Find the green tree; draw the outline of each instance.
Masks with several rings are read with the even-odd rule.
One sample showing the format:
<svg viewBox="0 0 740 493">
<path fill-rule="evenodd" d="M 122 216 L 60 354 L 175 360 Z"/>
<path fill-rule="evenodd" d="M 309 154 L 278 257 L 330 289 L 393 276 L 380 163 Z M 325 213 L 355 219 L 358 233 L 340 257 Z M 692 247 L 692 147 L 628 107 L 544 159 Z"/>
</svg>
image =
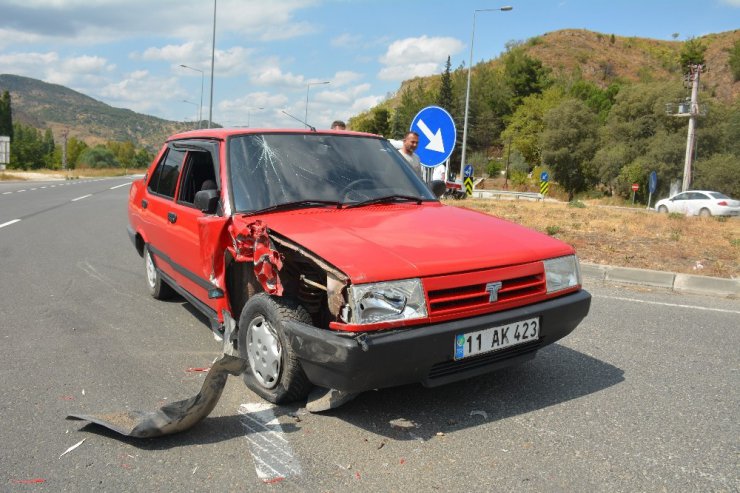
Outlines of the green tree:
<svg viewBox="0 0 740 493">
<path fill-rule="evenodd" d="M 728 63 L 735 82 L 740 81 L 740 39 L 738 39 L 730 50 L 729 55 Z"/>
<path fill-rule="evenodd" d="M 382 107 L 378 107 L 373 110 L 374 133 L 384 136 L 388 136 L 390 131 L 390 116 L 389 112 L 386 108 Z"/>
<path fill-rule="evenodd" d="M 18 123 L 13 125 L 13 133 L 14 137 L 11 145 L 10 160 L 9 167 L 19 169 L 39 169 L 45 167 L 47 163 L 48 156 L 41 132 L 35 128 Z"/>
<path fill-rule="evenodd" d="M 521 100 L 529 95 L 541 92 L 552 83 L 549 77 L 550 69 L 543 66 L 542 62 L 527 55 L 522 46 L 517 46 L 510 49 L 503 57 L 504 75 L 506 81 L 511 90 L 513 102 L 514 106 L 518 105 Z"/>
<path fill-rule="evenodd" d="M 545 129 L 542 135 L 542 154 L 543 162 L 553 170 L 553 179 L 568 193 L 569 201 L 573 200 L 575 193 L 585 190 L 591 181 L 589 167 L 597 146 L 598 118 L 582 101 L 575 99 L 566 99 L 557 107 L 547 112 L 544 119 Z"/>
<path fill-rule="evenodd" d="M 98 146 L 84 150 L 79 157 L 77 164 L 78 167 L 96 168 L 110 168 L 121 167 L 114 154 L 110 149 L 99 144 Z"/>
<path fill-rule="evenodd" d="M 692 38 L 683 43 L 679 57 L 682 70 L 686 71 L 690 65 L 702 65 L 705 61 L 705 54 L 707 47 L 698 39 Z"/>
<path fill-rule="evenodd" d="M 148 168 L 152 161 L 154 156 L 144 148 L 141 148 L 136 154 L 134 160 L 134 167 L 139 169 L 144 168 Z"/>
<path fill-rule="evenodd" d="M 132 142 L 130 141 L 119 142 L 115 141 L 110 141 L 106 143 L 106 147 L 111 150 L 115 157 L 122 167 L 128 168 L 133 166 L 134 159 L 136 151 Z"/>
<path fill-rule="evenodd" d="M 12 115 L 11 98 L 10 94 L 6 89 L 0 98 L 0 136 L 7 136 L 13 139 L 13 126 Z"/>
<path fill-rule="evenodd" d="M 451 59 L 449 55 L 445 66 L 445 70 L 441 76 L 439 92 L 437 96 L 437 105 L 451 113 L 454 106 L 453 93 L 453 89 L 451 73 Z"/>
<path fill-rule="evenodd" d="M 734 198 L 740 197 L 740 175 L 737 156 L 732 154 L 715 154 L 706 159 L 700 159 L 695 162 L 694 171 L 693 188 L 698 189 L 713 190 L 721 192 Z"/>
</svg>

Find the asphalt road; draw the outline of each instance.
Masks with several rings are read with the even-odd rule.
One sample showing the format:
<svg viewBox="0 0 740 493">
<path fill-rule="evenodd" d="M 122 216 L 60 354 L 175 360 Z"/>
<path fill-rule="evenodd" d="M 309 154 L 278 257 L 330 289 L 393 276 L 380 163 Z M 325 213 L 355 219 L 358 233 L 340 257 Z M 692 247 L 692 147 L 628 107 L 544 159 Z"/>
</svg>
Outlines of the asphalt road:
<svg viewBox="0 0 740 493">
<path fill-rule="evenodd" d="M 340 408 L 323 414 L 307 414 L 300 404 L 274 408 L 265 405 L 232 376 L 214 413 L 197 427 L 183 434 L 148 440 L 124 438 L 82 422 L 65 420 L 66 414 L 149 409 L 196 394 L 204 375 L 187 369 L 207 367 L 221 350 L 204 321 L 185 301 L 158 302 L 147 296 L 142 263 L 126 235 L 127 178 L 45 183 L 0 183 L 0 241 L 1 413 L 0 491 L 514 491 L 735 491 L 739 490 L 740 301 L 602 284 L 587 286 L 594 296 L 591 314 L 571 336 L 541 351 L 534 361 L 487 376 L 436 389 L 411 386 L 365 393 Z M 400 417 L 409 428 L 391 426 Z"/>
</svg>

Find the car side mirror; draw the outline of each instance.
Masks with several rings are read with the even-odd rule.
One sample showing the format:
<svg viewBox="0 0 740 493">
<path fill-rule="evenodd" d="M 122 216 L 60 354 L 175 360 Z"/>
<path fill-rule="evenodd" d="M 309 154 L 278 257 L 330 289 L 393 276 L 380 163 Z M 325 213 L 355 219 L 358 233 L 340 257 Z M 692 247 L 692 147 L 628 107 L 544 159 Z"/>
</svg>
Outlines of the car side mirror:
<svg viewBox="0 0 740 493">
<path fill-rule="evenodd" d="M 438 198 L 444 194 L 446 190 L 446 185 L 444 181 L 438 180 L 432 180 L 430 188 L 433 194 Z"/>
<path fill-rule="evenodd" d="M 219 190 L 208 189 L 210 190 L 203 190 L 196 192 L 194 200 L 194 206 L 203 213 L 210 214 L 216 213 L 218 206 L 219 194 Z"/>
</svg>

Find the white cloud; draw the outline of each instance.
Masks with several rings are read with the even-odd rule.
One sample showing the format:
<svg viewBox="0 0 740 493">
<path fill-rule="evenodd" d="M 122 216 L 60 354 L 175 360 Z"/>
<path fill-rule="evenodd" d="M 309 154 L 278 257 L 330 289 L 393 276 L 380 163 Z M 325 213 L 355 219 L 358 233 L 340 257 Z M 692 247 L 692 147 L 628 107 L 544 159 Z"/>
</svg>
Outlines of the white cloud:
<svg viewBox="0 0 740 493">
<path fill-rule="evenodd" d="M 740 7 L 740 0 L 721 0 L 721 2 L 732 7 Z"/>
<path fill-rule="evenodd" d="M 186 103 L 181 102 L 189 95 L 179 86 L 177 76 L 163 77 L 154 76 L 145 70 L 138 70 L 125 75 L 123 79 L 108 83 L 97 92 L 111 105 L 129 108 L 138 112 L 174 115 L 173 119 L 182 119 L 175 116 L 178 114 L 182 115 L 193 111 L 186 108 Z M 181 103 L 184 109 L 180 111 L 172 105 L 180 105 Z M 208 112 L 205 107 L 204 113 Z"/>
<path fill-rule="evenodd" d="M 429 37 L 425 35 L 420 37 L 398 40 L 391 43 L 384 55 L 379 58 L 380 62 L 385 65 L 378 74 L 378 78 L 385 80 L 403 80 L 418 76 L 427 76 L 440 72 L 448 56 L 453 56 L 462 51 L 464 44 L 457 39 L 449 37 Z"/>
<path fill-rule="evenodd" d="M 307 82 L 303 76 L 295 75 L 289 72 L 285 74 L 280 67 L 274 66 L 272 67 L 266 67 L 251 76 L 251 82 L 257 85 L 275 87 L 292 87 L 305 86 Z"/>
</svg>

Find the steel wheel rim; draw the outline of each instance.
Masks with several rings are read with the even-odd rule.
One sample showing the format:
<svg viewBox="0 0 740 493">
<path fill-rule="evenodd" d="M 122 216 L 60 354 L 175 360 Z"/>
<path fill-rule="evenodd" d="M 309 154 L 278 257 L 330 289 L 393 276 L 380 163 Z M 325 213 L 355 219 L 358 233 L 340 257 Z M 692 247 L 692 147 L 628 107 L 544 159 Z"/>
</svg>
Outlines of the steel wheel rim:
<svg viewBox="0 0 740 493">
<path fill-rule="evenodd" d="M 145 262 L 147 278 L 147 282 L 151 288 L 154 288 L 156 284 L 157 275 L 153 260 L 150 253 L 148 249 L 146 251 Z"/>
<path fill-rule="evenodd" d="M 246 350 L 250 368 L 258 383 L 267 389 L 271 389 L 278 385 L 281 369 L 281 362 L 282 350 L 279 339 L 273 327 L 264 316 L 258 315 L 250 321 L 246 336 Z"/>
</svg>

